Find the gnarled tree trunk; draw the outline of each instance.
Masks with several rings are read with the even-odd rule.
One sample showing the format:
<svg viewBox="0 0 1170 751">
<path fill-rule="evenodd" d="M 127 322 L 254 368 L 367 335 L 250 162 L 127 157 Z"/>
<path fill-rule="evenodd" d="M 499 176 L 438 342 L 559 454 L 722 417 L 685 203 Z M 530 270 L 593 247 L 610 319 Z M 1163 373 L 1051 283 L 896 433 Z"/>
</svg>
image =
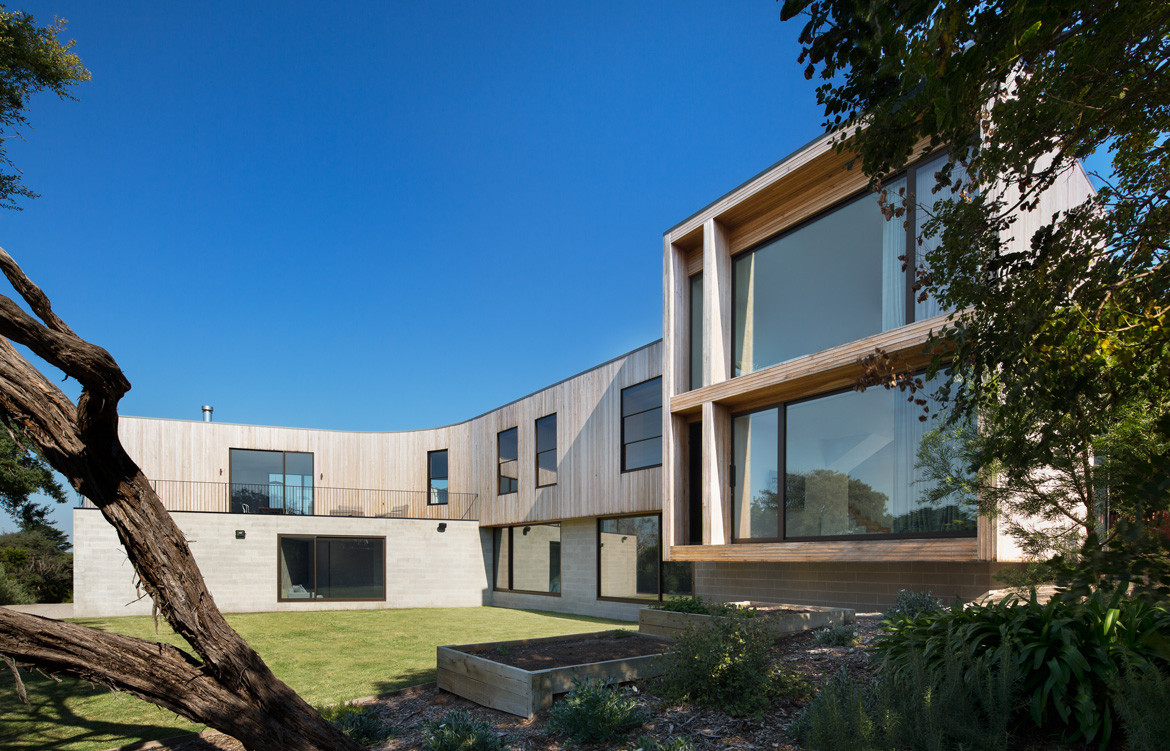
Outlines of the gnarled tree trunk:
<svg viewBox="0 0 1170 751">
<path fill-rule="evenodd" d="M 47 461 L 97 506 L 116 530 L 143 587 L 167 622 L 193 647 L 199 659 L 175 647 L 0 609 L 0 655 L 45 671 L 75 676 L 129 693 L 231 735 L 253 751 L 360 750 L 271 672 L 256 652 L 230 627 L 212 600 L 185 539 L 135 462 L 125 453 L 117 434 L 117 403 L 131 386 L 111 356 L 103 349 L 78 337 L 52 310 L 48 299 L 4 250 L 0 248 L 0 269 L 36 316 L 30 316 L 10 298 L 0 295 L 0 416 L 18 426 L 42 451 Z M 11 344 L 17 342 L 79 382 L 83 389 L 76 406 Z"/>
</svg>

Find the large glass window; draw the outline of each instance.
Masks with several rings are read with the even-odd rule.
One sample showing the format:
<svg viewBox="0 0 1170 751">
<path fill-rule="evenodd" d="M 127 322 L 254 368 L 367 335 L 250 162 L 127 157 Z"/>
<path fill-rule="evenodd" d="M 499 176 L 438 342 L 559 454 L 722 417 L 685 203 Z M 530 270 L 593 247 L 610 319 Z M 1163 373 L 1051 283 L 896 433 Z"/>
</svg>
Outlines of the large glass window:
<svg viewBox="0 0 1170 751">
<path fill-rule="evenodd" d="M 494 585 L 495 589 L 544 594 L 559 594 L 561 590 L 561 543 L 559 523 L 551 523 L 499 528 L 494 529 Z"/>
<path fill-rule="evenodd" d="M 443 450 L 427 452 L 428 478 L 428 505 L 446 505 L 448 501 L 448 450 Z"/>
<path fill-rule="evenodd" d="M 233 449 L 229 451 L 231 490 L 231 511 L 235 513 L 264 513 L 309 515 L 313 513 L 313 455 L 309 453 L 240 449 Z"/>
<path fill-rule="evenodd" d="M 500 495 L 518 492 L 518 432 L 516 428 L 512 428 L 498 433 L 498 491 Z"/>
<path fill-rule="evenodd" d="M 308 536 L 278 536 L 279 558 L 279 584 L 278 599 L 282 601 L 307 599 L 324 600 L 385 600 L 385 538 L 373 538 Z"/>
<path fill-rule="evenodd" d="M 557 481 L 557 414 L 552 414 L 535 421 L 536 455 L 535 453 L 536 487 L 555 485 Z"/>
<path fill-rule="evenodd" d="M 622 390 L 621 398 L 622 420 L 622 471 L 628 471 L 661 465 L 662 459 L 662 386 L 660 376 Z"/>
<path fill-rule="evenodd" d="M 923 503 L 916 456 L 920 442 L 935 420 L 920 421 L 921 407 L 908 401 L 902 391 L 871 388 L 863 392 L 841 392 L 733 417 L 733 528 L 736 539 L 792 539 L 873 535 L 974 534 L 976 510 L 968 505 L 956 504 L 940 507 Z M 927 393 L 933 393 L 940 384 L 938 380 L 927 382 Z"/>
<path fill-rule="evenodd" d="M 662 562 L 660 519 L 658 515 L 640 516 L 600 519 L 598 523 L 598 596 L 604 598 L 660 601 L 664 596 L 688 596 L 693 594 L 693 567 L 688 563 Z"/>
<path fill-rule="evenodd" d="M 738 376 L 939 314 L 937 300 L 914 301 L 911 273 L 902 267 L 938 245 L 935 239 L 919 248 L 907 240 L 919 235 L 929 209 L 951 193 L 933 194 L 934 174 L 946 161 L 945 155 L 910 169 L 884 186 L 890 202 L 899 205 L 906 194 L 915 194 L 928 211 L 911 205 L 910 216 L 885 220 L 876 195 L 868 194 L 849 200 L 733 259 L 733 376 Z"/>
</svg>

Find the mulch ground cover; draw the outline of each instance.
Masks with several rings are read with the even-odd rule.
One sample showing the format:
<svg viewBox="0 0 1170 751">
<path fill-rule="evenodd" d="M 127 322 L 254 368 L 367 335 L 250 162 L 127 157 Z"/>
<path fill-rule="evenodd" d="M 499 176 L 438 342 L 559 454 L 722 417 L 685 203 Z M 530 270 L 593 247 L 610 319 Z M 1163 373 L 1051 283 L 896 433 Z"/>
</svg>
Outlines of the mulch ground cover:
<svg viewBox="0 0 1170 751">
<path fill-rule="evenodd" d="M 624 687 L 654 718 L 644 727 L 618 742 L 585 747 L 594 751 L 614 751 L 633 748 L 637 737 L 647 736 L 664 741 L 680 735 L 690 737 L 697 751 L 720 749 L 797 749 L 784 731 L 801 706 L 791 701 L 778 700 L 762 718 L 733 718 L 715 710 L 668 704 L 655 696 L 653 679 Z M 360 702 L 375 705 L 385 720 L 397 731 L 394 737 L 379 747 L 378 751 L 404 751 L 422 748 L 428 725 L 456 709 L 491 724 L 495 732 L 507 738 L 509 747 L 518 751 L 562 751 L 565 741 L 544 732 L 549 713 L 541 712 L 531 720 L 490 709 L 438 689 L 433 683 L 409 688 Z M 871 662 L 865 647 L 880 631 L 877 615 L 861 615 L 853 626 L 861 636 L 860 646 L 834 647 L 817 645 L 814 631 L 782 637 L 774 647 L 776 658 L 818 686 L 843 667 L 859 677 L 871 674 Z M 161 751 L 244 751 L 237 741 L 218 733 L 208 732 L 200 735 L 149 747 Z M 612 642 L 631 642 L 638 637 L 630 636 Z"/>
</svg>

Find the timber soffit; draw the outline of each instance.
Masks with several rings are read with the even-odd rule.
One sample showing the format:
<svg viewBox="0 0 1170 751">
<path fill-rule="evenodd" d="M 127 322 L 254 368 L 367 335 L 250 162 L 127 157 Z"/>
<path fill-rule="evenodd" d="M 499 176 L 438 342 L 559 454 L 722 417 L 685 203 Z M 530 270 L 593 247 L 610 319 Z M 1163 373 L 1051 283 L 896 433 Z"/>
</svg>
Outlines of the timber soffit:
<svg viewBox="0 0 1170 751">
<path fill-rule="evenodd" d="M 816 137 L 751 178 L 668 229 L 664 234 L 671 242 L 686 235 L 702 224 L 708 218 L 722 213 L 748 198 L 757 192 L 818 157 L 834 150 L 834 138 L 841 134 L 834 132 L 829 132 Z"/>
<path fill-rule="evenodd" d="M 390 431 L 360 431 L 323 428 L 310 428 L 291 426 L 273 426 L 250 423 L 237 423 L 218 421 L 206 424 L 287 430 L 296 430 L 333 433 L 381 435 L 404 434 L 433 431 L 465 425 L 578 378 L 628 358 L 663 343 L 663 338 L 654 341 L 612 358 L 604 362 L 572 375 L 468 419 L 451 424 L 406 430 Z M 127 415 L 121 415 L 118 417 L 136 420 L 168 422 L 205 423 L 200 419 L 185 419 Z"/>
</svg>

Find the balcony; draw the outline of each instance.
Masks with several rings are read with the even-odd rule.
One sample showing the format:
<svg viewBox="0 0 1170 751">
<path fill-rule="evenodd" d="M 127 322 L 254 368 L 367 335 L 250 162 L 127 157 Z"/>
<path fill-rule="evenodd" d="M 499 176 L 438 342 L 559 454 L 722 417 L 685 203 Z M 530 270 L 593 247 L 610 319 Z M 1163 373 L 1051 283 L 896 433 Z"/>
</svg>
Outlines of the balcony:
<svg viewBox="0 0 1170 751">
<path fill-rule="evenodd" d="M 477 520 L 477 493 L 454 493 L 443 490 L 421 491 L 288 486 L 280 484 L 251 484 L 173 480 L 150 480 L 151 485 L 168 511 L 176 511 L 276 515 L 309 515 L 355 517 L 461 520 Z M 80 498 L 78 508 L 95 508 L 88 499 Z"/>
</svg>

